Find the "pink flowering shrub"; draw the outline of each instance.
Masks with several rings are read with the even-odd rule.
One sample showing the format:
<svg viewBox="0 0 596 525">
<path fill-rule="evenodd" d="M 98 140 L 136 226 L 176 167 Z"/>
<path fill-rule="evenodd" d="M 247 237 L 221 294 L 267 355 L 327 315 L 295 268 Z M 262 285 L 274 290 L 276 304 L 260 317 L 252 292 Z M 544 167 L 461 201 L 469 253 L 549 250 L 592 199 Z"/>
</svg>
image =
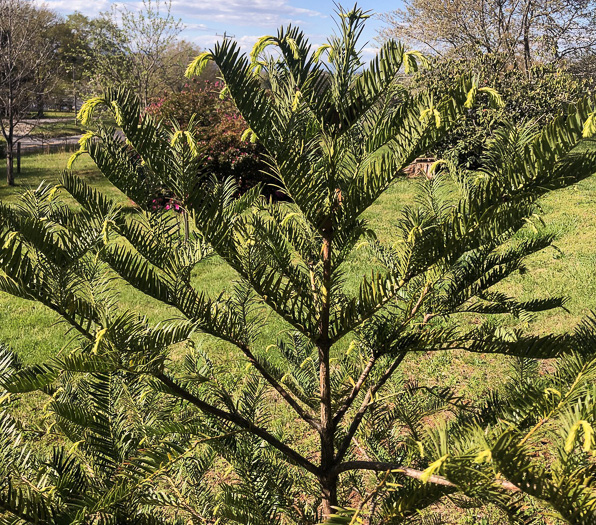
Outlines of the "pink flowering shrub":
<svg viewBox="0 0 596 525">
<path fill-rule="evenodd" d="M 171 210 L 177 213 L 183 213 L 183 209 L 176 198 L 172 196 L 168 195 L 159 194 L 154 197 L 149 204 L 149 208 L 151 211 L 155 211 L 159 209 Z"/>
<path fill-rule="evenodd" d="M 261 172 L 267 168 L 261 157 L 263 150 L 259 144 L 240 140 L 247 126 L 230 97 L 220 98 L 220 93 L 223 87 L 219 82 L 195 80 L 188 81 L 181 92 L 168 94 L 153 100 L 146 110 L 150 114 L 167 122 L 177 121 L 182 127 L 186 126 L 191 116 L 195 114 L 197 140 L 205 149 L 206 173 L 213 173 L 222 178 L 232 176 L 237 180 L 242 193 L 260 181 L 267 183 L 266 193 L 275 194 L 271 177 Z"/>
</svg>

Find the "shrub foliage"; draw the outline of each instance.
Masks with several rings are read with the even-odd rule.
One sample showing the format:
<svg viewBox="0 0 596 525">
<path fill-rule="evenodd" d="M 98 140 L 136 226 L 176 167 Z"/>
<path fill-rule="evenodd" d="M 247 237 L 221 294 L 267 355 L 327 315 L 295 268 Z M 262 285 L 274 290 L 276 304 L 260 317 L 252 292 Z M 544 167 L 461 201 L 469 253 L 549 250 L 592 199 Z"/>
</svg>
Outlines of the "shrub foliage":
<svg viewBox="0 0 596 525">
<path fill-rule="evenodd" d="M 469 109 L 462 120 L 455 126 L 449 135 L 440 140 L 433 148 L 433 153 L 442 158 L 446 156 L 468 168 L 478 168 L 487 142 L 504 122 L 510 121 L 519 123 L 532 121 L 544 125 L 558 116 L 573 111 L 573 105 L 594 90 L 593 82 L 577 78 L 561 66 L 553 65 L 535 65 L 527 72 L 511 66 L 506 56 L 497 54 L 485 54 L 472 59 L 439 59 L 432 62 L 431 67 L 421 70 L 413 80 L 413 89 L 428 89 L 437 94 L 443 93 L 451 84 L 453 79 L 465 73 L 473 74 L 477 79 L 480 86 L 489 86 L 497 90 L 504 103 L 500 106 L 490 106 L 485 94 L 481 104 Z"/>
<path fill-rule="evenodd" d="M 203 149 L 205 171 L 216 175 L 222 180 L 231 177 L 235 178 L 242 193 L 261 182 L 270 183 L 266 188 L 269 193 L 274 193 L 271 177 L 266 176 L 267 166 L 262 157 L 263 149 L 257 142 L 243 135 L 248 127 L 230 97 L 226 95 L 220 82 L 198 81 L 190 78 L 181 92 L 168 94 L 154 100 L 145 111 L 170 125 L 176 124 L 186 128 L 193 114 L 193 131 Z"/>
</svg>

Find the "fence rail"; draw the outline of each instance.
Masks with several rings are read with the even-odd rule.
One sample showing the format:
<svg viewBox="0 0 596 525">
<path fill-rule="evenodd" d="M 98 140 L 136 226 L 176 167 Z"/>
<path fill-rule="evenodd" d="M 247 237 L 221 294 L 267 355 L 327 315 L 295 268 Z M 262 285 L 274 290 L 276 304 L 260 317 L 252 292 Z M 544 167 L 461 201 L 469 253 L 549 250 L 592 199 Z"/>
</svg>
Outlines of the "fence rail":
<svg viewBox="0 0 596 525">
<path fill-rule="evenodd" d="M 17 156 L 18 153 L 19 148 L 21 155 L 44 154 L 63 152 L 69 152 L 77 150 L 79 147 L 78 141 L 66 140 L 59 142 L 50 142 L 38 144 L 23 144 L 21 145 L 17 144 Z"/>
<path fill-rule="evenodd" d="M 68 137 L 61 141 L 56 143 L 55 139 L 51 142 L 36 144 L 25 144 L 17 143 L 15 150 L 15 157 L 17 165 L 17 173 L 20 173 L 20 160 L 21 156 L 37 154 L 47 154 L 54 153 L 73 152 L 79 149 L 78 139 L 73 139 Z M 404 170 L 407 175 L 411 177 L 421 176 L 430 177 L 430 169 L 436 160 L 435 158 L 417 158 L 413 163 Z"/>
<path fill-rule="evenodd" d="M 38 143 L 25 143 L 17 142 L 13 151 L 13 157 L 16 164 L 16 173 L 20 175 L 21 169 L 21 157 L 29 155 L 71 152 L 75 151 L 79 149 L 78 138 L 66 137 L 62 140 L 52 139 L 46 142 L 42 140 Z M 6 155 L 6 144 L 0 144 L 0 157 L 4 158 Z"/>
</svg>

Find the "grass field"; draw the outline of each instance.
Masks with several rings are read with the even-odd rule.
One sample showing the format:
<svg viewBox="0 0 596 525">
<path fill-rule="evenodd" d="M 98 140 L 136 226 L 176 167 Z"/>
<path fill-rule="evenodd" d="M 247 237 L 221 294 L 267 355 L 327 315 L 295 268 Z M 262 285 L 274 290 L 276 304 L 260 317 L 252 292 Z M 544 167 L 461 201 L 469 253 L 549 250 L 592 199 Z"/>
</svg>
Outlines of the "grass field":
<svg viewBox="0 0 596 525">
<path fill-rule="evenodd" d="M 44 123 L 34 127 L 30 134 L 31 137 L 47 139 L 79 135 L 85 133 L 85 129 L 79 125 L 74 123 L 74 119 L 68 122 L 62 121 L 48 123 Z"/>
<path fill-rule="evenodd" d="M 541 201 L 541 216 L 548 230 L 557 235 L 556 248 L 550 248 L 528 259 L 529 272 L 524 275 L 515 274 L 500 286 L 502 291 L 524 299 L 557 295 L 568 296 L 567 309 L 540 314 L 526 328 L 535 333 L 560 332 L 570 329 L 591 310 L 596 310 L 596 251 L 594 247 L 596 235 L 596 176 L 572 187 L 552 193 Z M 12 346 L 26 363 L 39 362 L 57 353 L 71 338 L 65 334 L 66 327 L 44 306 L 0 293 L 0 340 Z M 507 372 L 507 358 L 450 352 L 410 359 L 403 373 L 434 383 L 457 387 L 478 396 Z M 8 203 L 16 201 L 18 193 L 43 183 L 55 183 L 61 170 L 65 167 L 69 154 L 42 155 L 23 158 L 22 173 L 15 188 L 0 187 L 0 201 Z M 391 242 L 393 221 L 402 205 L 412 199 L 414 180 L 400 180 L 370 208 L 367 219 L 382 241 Z M 235 273 L 214 257 L 198 265 L 194 272 L 194 279 L 197 286 L 213 295 L 230 288 Z M 175 313 L 123 284 L 120 290 L 121 306 L 137 310 L 155 320 L 170 318 Z M 127 198 L 103 179 L 88 157 L 82 156 L 76 164 L 77 172 L 94 186 L 123 202 Z M 210 351 L 235 367 L 245 366 L 233 350 L 224 343 L 200 336 L 197 341 L 208 346 Z M 274 321 L 262 335 L 262 345 L 268 345 L 277 332 L 286 328 L 282 321 Z M 349 269 L 358 275 L 362 265 L 357 258 L 349 262 Z M 475 323 L 472 318 L 466 322 Z"/>
<path fill-rule="evenodd" d="M 43 118 L 52 119 L 59 119 L 72 117 L 74 118 L 74 111 L 59 111 L 49 110 L 44 112 Z M 36 112 L 32 112 L 29 118 L 36 118 L 37 114 Z"/>
</svg>

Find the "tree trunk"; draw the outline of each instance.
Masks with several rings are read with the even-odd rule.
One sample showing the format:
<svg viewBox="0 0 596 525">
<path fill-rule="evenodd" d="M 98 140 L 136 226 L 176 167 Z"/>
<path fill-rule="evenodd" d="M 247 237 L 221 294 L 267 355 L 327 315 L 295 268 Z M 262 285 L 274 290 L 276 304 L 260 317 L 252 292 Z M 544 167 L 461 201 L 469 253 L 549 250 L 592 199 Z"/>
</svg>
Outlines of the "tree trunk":
<svg viewBox="0 0 596 525">
<path fill-rule="evenodd" d="M 337 506 L 337 475 L 333 476 L 328 474 L 334 466 L 335 456 L 335 448 L 334 443 L 335 431 L 332 410 L 330 372 L 330 344 L 329 337 L 332 281 L 332 226 L 330 223 L 323 231 L 323 249 L 322 253 L 323 265 L 323 279 L 321 291 L 321 304 L 318 346 L 319 361 L 320 399 L 320 405 L 321 428 L 320 432 L 321 454 L 321 467 L 322 475 L 320 479 L 322 494 L 322 509 L 323 519 L 327 518 L 334 512 L 332 507 Z"/>
<path fill-rule="evenodd" d="M 6 153 L 7 167 L 7 184 L 10 186 L 14 186 L 14 180 L 13 157 L 13 145 L 7 143 L 6 147 L 7 147 Z"/>
<path fill-rule="evenodd" d="M 37 118 L 43 118 L 44 116 L 44 111 L 45 107 L 44 100 L 44 93 L 40 91 L 36 94 L 36 106 Z"/>
<path fill-rule="evenodd" d="M 337 489 L 338 477 L 336 476 L 325 476 L 320 479 L 322 498 L 322 515 L 323 519 L 327 519 L 334 511 L 333 507 L 338 507 Z"/>
<path fill-rule="evenodd" d="M 320 373 L 321 417 L 320 443 L 321 449 L 321 469 L 323 474 L 320 478 L 322 501 L 322 513 L 324 519 L 328 518 L 333 512 L 333 507 L 338 506 L 337 493 L 337 475 L 333 476 L 327 474 L 334 467 L 335 457 L 335 445 L 334 440 L 335 432 L 331 407 L 330 363 L 329 360 L 330 349 L 328 345 L 324 344 L 319 347 L 320 361 L 319 369 Z"/>
<path fill-rule="evenodd" d="M 532 67 L 531 58 L 530 33 L 530 29 L 532 13 L 532 1 L 528 1 L 527 3 L 522 22 L 523 24 L 523 45 L 524 67 L 527 77 L 530 78 L 531 76 L 531 65 Z"/>
</svg>

